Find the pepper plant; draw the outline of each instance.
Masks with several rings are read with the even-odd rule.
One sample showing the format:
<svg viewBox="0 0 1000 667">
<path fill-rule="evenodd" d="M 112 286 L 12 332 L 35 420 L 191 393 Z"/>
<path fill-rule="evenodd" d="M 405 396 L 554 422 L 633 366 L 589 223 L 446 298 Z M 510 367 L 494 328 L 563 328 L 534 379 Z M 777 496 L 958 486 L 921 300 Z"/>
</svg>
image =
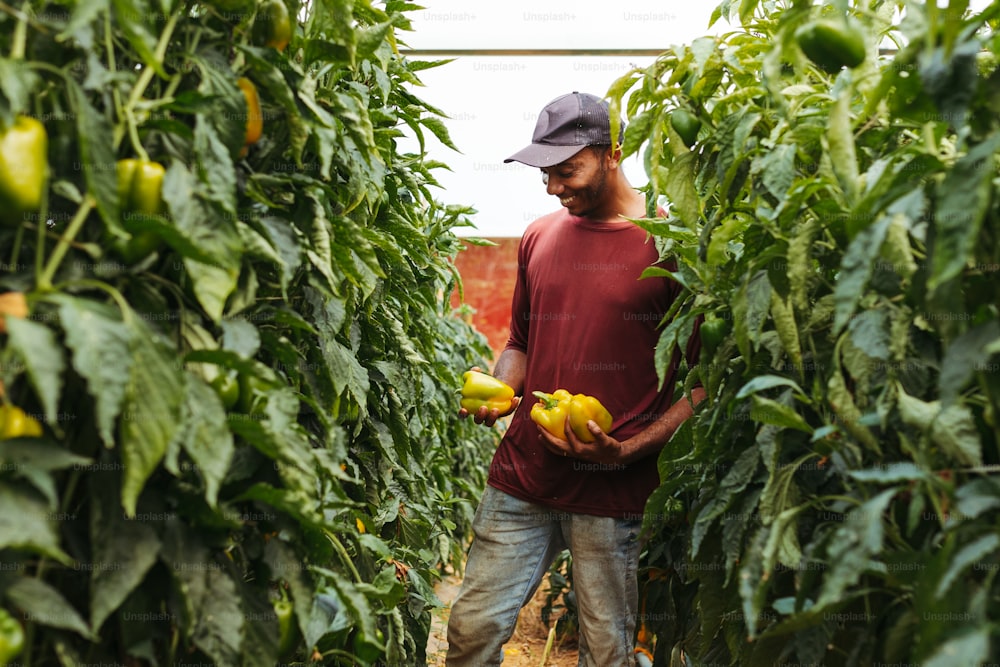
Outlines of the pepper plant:
<svg viewBox="0 0 1000 667">
<path fill-rule="evenodd" d="M 1000 322 L 1000 196 L 1000 74 L 996 67 L 1000 2 L 971 13 L 968 1 L 930 2 L 754 0 L 720 4 L 713 17 L 732 20 L 732 31 L 666 50 L 649 68 L 634 70 L 615 82 L 608 95 L 628 120 L 623 152 L 643 155 L 651 203 L 669 207 L 669 217 L 638 221 L 679 265 L 673 276 L 689 289 L 659 341 L 658 358 L 666 364 L 675 345 L 684 345 L 699 317 L 711 324 L 706 352 L 684 381 L 687 389 L 700 381 L 709 396 L 658 458 L 661 484 L 648 503 L 643 573 L 644 622 L 656 637 L 656 664 L 679 665 L 683 651 L 692 665 L 871 664 L 975 665 L 999 654 L 1000 490 Z"/>
<path fill-rule="evenodd" d="M 398 51 L 397 33 L 408 29 L 408 3 L 331 0 L 302 4 L 292 0 L 86 0 L 70 3 L 32 1 L 0 6 L 0 255 L 0 288 L 25 303 L 25 313 L 4 307 L 0 343 L 2 402 L 37 420 L 41 427 L 0 438 L 0 604 L 24 632 L 19 664 L 415 664 L 423 662 L 436 574 L 446 564 L 458 565 L 494 435 L 455 418 L 461 371 L 485 363 L 486 340 L 452 312 L 447 298 L 459 281 L 453 262 L 469 209 L 435 200 L 435 164 L 421 153 L 427 132 L 450 144 L 442 112 L 420 100 L 418 73 L 436 63 L 407 60 Z M 417 138 L 418 152 L 403 149 L 402 135 Z"/>
</svg>

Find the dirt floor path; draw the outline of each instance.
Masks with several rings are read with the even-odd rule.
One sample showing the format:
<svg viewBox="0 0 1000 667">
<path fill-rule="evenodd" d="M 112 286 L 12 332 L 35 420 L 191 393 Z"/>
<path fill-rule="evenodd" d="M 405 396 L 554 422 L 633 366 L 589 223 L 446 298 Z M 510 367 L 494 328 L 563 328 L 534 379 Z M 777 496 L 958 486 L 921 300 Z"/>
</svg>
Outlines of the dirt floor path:
<svg viewBox="0 0 1000 667">
<path fill-rule="evenodd" d="M 575 642 L 564 645 L 555 644 L 543 664 L 542 660 L 549 630 L 542 622 L 540 612 L 543 606 L 548 582 L 544 581 L 532 601 L 521 611 L 513 637 L 504 648 L 504 667 L 576 667 L 578 657 Z M 446 628 L 451 603 L 458 591 L 460 580 L 457 576 L 448 575 L 436 587 L 437 594 L 445 606 L 434 614 L 427 650 L 427 663 L 429 667 L 444 667 L 447 649 Z"/>
</svg>

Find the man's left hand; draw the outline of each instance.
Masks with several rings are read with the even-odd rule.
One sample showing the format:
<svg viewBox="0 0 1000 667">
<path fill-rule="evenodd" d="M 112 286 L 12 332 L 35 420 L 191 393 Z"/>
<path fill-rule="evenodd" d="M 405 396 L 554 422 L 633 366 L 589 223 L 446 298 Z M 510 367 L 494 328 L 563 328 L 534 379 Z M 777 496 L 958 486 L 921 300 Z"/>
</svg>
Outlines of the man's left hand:
<svg viewBox="0 0 1000 667">
<path fill-rule="evenodd" d="M 569 426 L 568 420 L 565 429 L 567 440 L 560 440 L 539 425 L 539 437 L 547 448 L 557 456 L 570 457 L 593 463 L 604 464 L 624 464 L 625 447 L 622 443 L 601 430 L 594 420 L 589 420 L 586 427 L 594 437 L 594 442 L 588 443 L 579 439 Z"/>
</svg>

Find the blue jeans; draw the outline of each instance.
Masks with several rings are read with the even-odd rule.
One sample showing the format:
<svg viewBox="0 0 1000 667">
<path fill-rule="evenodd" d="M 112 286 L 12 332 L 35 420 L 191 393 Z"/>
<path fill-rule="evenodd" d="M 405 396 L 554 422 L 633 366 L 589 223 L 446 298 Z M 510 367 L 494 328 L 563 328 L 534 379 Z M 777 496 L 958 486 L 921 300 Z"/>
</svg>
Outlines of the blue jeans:
<svg viewBox="0 0 1000 667">
<path fill-rule="evenodd" d="M 633 652 L 638 599 L 636 576 L 639 548 L 638 533 L 642 522 L 562 512 L 515 498 L 487 485 L 473 523 L 474 538 L 470 549 L 462 587 L 452 606 L 448 628 L 448 667 L 494 667 L 502 662 L 502 647 L 513 634 L 519 610 L 530 600 L 555 557 L 567 547 L 572 555 L 573 588 L 576 593 L 580 632 L 579 667 L 631 667 L 636 664 Z"/>
</svg>

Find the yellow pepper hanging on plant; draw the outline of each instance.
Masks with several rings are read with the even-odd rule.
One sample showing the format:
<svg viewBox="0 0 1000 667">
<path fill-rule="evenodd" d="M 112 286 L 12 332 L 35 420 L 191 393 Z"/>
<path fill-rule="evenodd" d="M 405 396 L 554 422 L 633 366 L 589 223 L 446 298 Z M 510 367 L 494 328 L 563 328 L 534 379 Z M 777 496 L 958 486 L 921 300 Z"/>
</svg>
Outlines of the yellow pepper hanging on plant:
<svg viewBox="0 0 1000 667">
<path fill-rule="evenodd" d="M 247 109 L 245 129 L 244 149 L 248 146 L 254 144 L 261 138 L 263 127 L 263 119 L 258 92 L 254 83 L 246 77 L 240 77 L 237 81 L 238 86 L 241 90 L 245 98 Z"/>
</svg>

